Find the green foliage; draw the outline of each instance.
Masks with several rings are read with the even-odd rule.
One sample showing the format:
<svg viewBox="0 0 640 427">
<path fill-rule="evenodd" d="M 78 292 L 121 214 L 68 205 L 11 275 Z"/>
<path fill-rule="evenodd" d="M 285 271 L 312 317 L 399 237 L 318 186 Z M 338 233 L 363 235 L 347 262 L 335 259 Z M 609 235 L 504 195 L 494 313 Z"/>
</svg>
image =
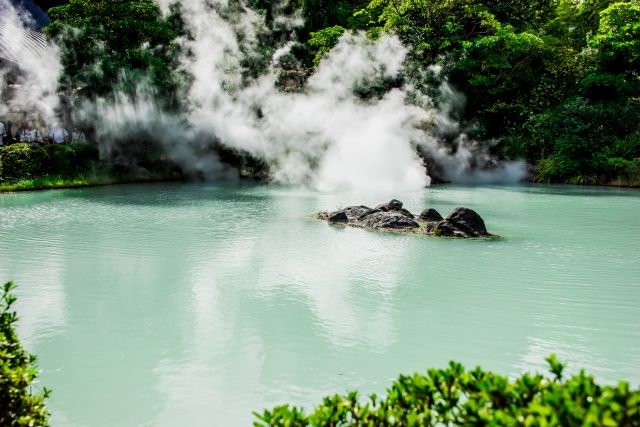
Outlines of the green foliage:
<svg viewBox="0 0 640 427">
<path fill-rule="evenodd" d="M 316 67 L 318 66 L 323 56 L 327 53 L 337 44 L 339 39 L 345 33 L 345 28 L 340 26 L 334 26 L 332 27 L 328 27 L 316 32 L 312 32 L 308 41 L 308 43 L 311 47 L 315 48 L 316 52 L 313 62 Z"/>
<path fill-rule="evenodd" d="M 464 42 L 462 55 L 455 65 L 454 78 L 469 100 L 467 107 L 470 111 L 476 112 L 475 117 L 484 123 L 488 138 L 503 135 L 505 130 L 522 122 L 530 110 L 530 94 L 541 82 L 547 60 L 552 54 L 541 38 L 528 32 L 516 33 L 512 26 L 498 28 L 495 34 L 477 37 L 472 42 Z"/>
<path fill-rule="evenodd" d="M 27 143 L 21 143 L 0 147 L 0 154 L 1 176 L 3 180 L 9 180 L 24 177 L 31 177 L 41 173 L 47 158 L 46 152 L 40 146 L 33 146 Z"/>
<path fill-rule="evenodd" d="M 640 68 L 640 3 L 633 1 L 613 4 L 600 13 L 600 23 L 598 33 L 591 43 L 592 47 L 598 49 L 602 56 L 602 62 L 606 62 L 611 67 L 620 67 L 621 71 L 637 72 Z"/>
<path fill-rule="evenodd" d="M 640 2 L 636 1 L 615 3 L 600 13 L 600 23 L 597 34 L 590 41 L 589 45 L 597 51 L 595 65 L 589 74 L 583 79 L 582 83 L 592 97 L 607 99 L 613 99 L 626 96 L 640 96 Z"/>
<path fill-rule="evenodd" d="M 556 17 L 548 23 L 548 31 L 576 48 L 582 48 L 586 46 L 589 38 L 595 34 L 598 29 L 600 18 L 600 12 L 607 8 L 611 4 L 616 0 L 584 0 L 580 1 L 568 0 L 559 0 L 556 10 Z"/>
<path fill-rule="evenodd" d="M 356 29 L 361 28 L 365 22 L 361 16 L 355 15 L 355 12 L 367 4 L 367 0 L 302 0 L 302 9 L 305 20 L 306 29 L 308 33 L 314 32 L 324 28 L 335 26 L 339 26 L 351 29 Z"/>
<path fill-rule="evenodd" d="M 244 43 L 242 31 L 237 36 L 243 59 L 240 65 L 245 85 L 264 73 L 276 48 L 292 38 L 288 30 L 278 26 L 278 16 L 302 12 L 306 26 L 294 30 L 296 42 L 283 62 L 279 81 L 284 90 L 302 90 L 307 75 L 335 45 L 345 31 L 363 30 L 374 39 L 386 33 L 397 35 L 408 49 L 403 76 L 392 81 L 363 82 L 355 91 L 363 99 L 379 97 L 392 88 L 409 82 L 412 92 L 409 100 L 432 100 L 435 105 L 452 101 L 437 89 L 444 78 L 467 98 L 464 108 L 451 112 L 462 128 L 490 152 L 511 158 L 521 158 L 538 167 L 537 180 L 559 182 L 585 182 L 618 179 L 640 181 L 636 166 L 639 153 L 634 137 L 640 130 L 640 0 L 511 0 L 297 0 L 285 3 L 274 0 L 248 0 L 264 17 L 269 31 L 257 29 L 255 43 Z M 61 45 L 64 70 L 60 87 L 89 97 L 109 95 L 114 87 L 133 93 L 142 83 L 148 83 L 167 109 L 180 109 L 178 90 L 189 82 L 188 76 L 178 68 L 179 36 L 189 36 L 181 19 L 179 1 L 165 18 L 154 0 L 72 0 L 49 11 L 53 21 L 45 31 Z M 241 4 L 232 1 L 224 11 L 230 16 L 240 13 Z M 23 171 L 38 170 L 25 164 Z M 144 145 L 135 149 L 148 150 Z"/>
<path fill-rule="evenodd" d="M 0 292 L 0 425 L 8 427 L 29 426 L 47 427 L 49 414 L 45 404 L 50 392 L 45 389 L 40 392 L 33 392 L 32 388 L 37 376 L 36 357 L 28 353 L 21 345 L 17 336 L 14 326 L 18 318 L 16 312 L 11 310 L 16 298 L 10 293 L 15 286 L 10 282 L 4 285 Z"/>
<path fill-rule="evenodd" d="M 455 55 L 462 47 L 463 42 L 472 39 L 477 36 L 490 34 L 494 33 L 497 25 L 495 18 L 484 5 L 477 3 L 473 0 L 447 0 L 443 1 L 435 0 L 373 0 L 367 7 L 372 10 L 381 9 L 379 20 L 385 31 L 397 34 L 404 43 L 409 47 L 412 57 L 428 66 L 436 62 L 440 56 L 451 54 Z"/>
<path fill-rule="evenodd" d="M 439 78 L 443 77 L 466 96 L 465 110 L 457 114 L 464 128 L 476 139 L 488 142 L 487 150 L 512 158 L 523 158 L 538 167 L 537 180 L 559 182 L 588 182 L 618 179 L 638 180 L 636 160 L 640 155 L 635 145 L 617 154 L 621 141 L 630 141 L 640 128 L 640 2 L 636 0 L 617 2 L 609 0 L 505 1 L 483 0 L 372 0 L 367 9 L 376 12 L 382 31 L 398 35 L 410 50 L 406 65 L 406 79 L 416 89 L 430 96 L 437 103 L 441 101 L 434 89 Z M 433 76 L 428 67 L 435 63 L 442 65 L 443 76 Z"/>
<path fill-rule="evenodd" d="M 90 172 L 99 158 L 98 149 L 92 144 L 58 144 L 41 146 L 22 143 L 0 147 L 0 179 L 4 181 L 11 181 L 20 179 L 41 177 L 48 175 L 70 176 Z"/>
<path fill-rule="evenodd" d="M 66 90 L 78 90 L 86 96 L 107 95 L 111 93 L 115 83 L 119 82 L 123 89 L 133 92 L 137 83 L 148 81 L 170 106 L 175 106 L 174 92 L 178 86 L 180 76 L 176 72 L 178 47 L 175 41 L 182 31 L 178 8 L 174 7 L 174 14 L 163 18 L 158 5 L 152 0 L 70 0 L 67 4 L 52 8 L 48 12 L 53 21 L 45 29 L 46 34 L 56 40 L 62 51 L 63 74 L 61 80 L 61 87 Z"/>
<path fill-rule="evenodd" d="M 459 363 L 451 362 L 446 369 L 429 369 L 426 374 L 402 375 L 392 385 L 383 399 L 373 395 L 363 402 L 355 392 L 327 397 L 310 413 L 285 404 L 256 415 L 255 426 L 285 426 L 292 427 L 315 426 L 481 426 L 485 425 L 498 426 L 640 426 L 640 390 L 632 390 L 627 383 L 621 382 L 616 386 L 601 386 L 583 371 L 573 377 L 565 378 L 563 365 L 552 355 L 547 360 L 550 366 L 551 378 L 540 375 L 525 374 L 513 380 L 481 369 L 467 370 Z"/>
<path fill-rule="evenodd" d="M 589 181 L 575 178 L 581 176 L 598 177 L 605 174 L 608 178 L 634 178 L 634 159 L 640 156 L 640 145 L 638 141 L 638 123 L 640 123 L 640 103 L 636 102 L 618 103 L 592 100 L 582 97 L 571 97 L 555 109 L 532 117 L 528 122 L 526 142 L 521 148 L 527 158 L 538 158 L 538 180 L 545 182 Z"/>
<path fill-rule="evenodd" d="M 485 0 L 483 3 L 495 17 L 498 21 L 512 26 L 519 31 L 526 30 L 538 30 L 545 27 L 550 18 L 554 16 L 556 4 L 554 0 L 513 0 L 509 1 L 499 0 Z"/>
<path fill-rule="evenodd" d="M 51 176 L 47 175 L 42 177 L 20 179 L 16 181 L 4 182 L 0 182 L 0 192 L 8 192 L 29 191 L 51 189 L 71 188 L 102 185 L 118 182 L 114 180 L 101 179 L 90 176 L 81 175 L 73 177 Z"/>
</svg>

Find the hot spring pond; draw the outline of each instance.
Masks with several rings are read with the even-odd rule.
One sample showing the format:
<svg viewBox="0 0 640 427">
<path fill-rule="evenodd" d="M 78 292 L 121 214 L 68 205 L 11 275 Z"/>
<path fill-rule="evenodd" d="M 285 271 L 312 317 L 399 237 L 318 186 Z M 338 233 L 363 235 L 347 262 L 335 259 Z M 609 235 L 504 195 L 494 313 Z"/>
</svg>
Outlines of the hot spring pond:
<svg viewBox="0 0 640 427">
<path fill-rule="evenodd" d="M 327 394 L 356 388 L 365 392 L 382 392 L 398 374 L 444 366 L 450 358 L 510 375 L 545 368 L 544 358 L 553 351 L 574 370 L 585 368 L 607 383 L 623 379 L 640 384 L 640 190 L 538 186 L 504 187 L 436 187 L 417 192 L 360 196 L 251 185 L 157 184 L 0 195 L 0 280 L 14 279 L 18 285 L 19 332 L 27 348 L 40 356 L 41 382 L 54 391 L 50 402 L 54 426 L 173 426 L 250 425 L 253 411 L 285 402 L 308 406 Z M 484 217 L 489 231 L 503 236 L 496 241 L 430 238 L 333 227 L 312 217 L 313 212 L 364 203 L 374 205 L 393 197 L 400 199 L 414 213 L 430 205 L 446 215 L 456 206 L 472 207 Z"/>
</svg>

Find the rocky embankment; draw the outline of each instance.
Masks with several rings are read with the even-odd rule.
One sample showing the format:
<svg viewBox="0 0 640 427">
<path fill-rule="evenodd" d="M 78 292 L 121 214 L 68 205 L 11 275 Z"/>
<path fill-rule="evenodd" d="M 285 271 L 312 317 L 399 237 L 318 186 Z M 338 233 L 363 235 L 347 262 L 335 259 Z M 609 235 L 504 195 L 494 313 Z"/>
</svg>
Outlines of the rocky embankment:
<svg viewBox="0 0 640 427">
<path fill-rule="evenodd" d="M 456 208 L 444 219 L 439 212 L 432 208 L 425 209 L 418 217 L 404 208 L 402 202 L 394 199 L 387 203 L 372 208 L 365 206 L 352 206 L 333 212 L 322 212 L 318 214 L 318 218 L 333 224 L 341 224 L 360 228 L 375 229 L 409 232 L 433 236 L 476 238 L 494 236 L 487 232 L 484 221 L 475 211 L 462 207 Z"/>
</svg>

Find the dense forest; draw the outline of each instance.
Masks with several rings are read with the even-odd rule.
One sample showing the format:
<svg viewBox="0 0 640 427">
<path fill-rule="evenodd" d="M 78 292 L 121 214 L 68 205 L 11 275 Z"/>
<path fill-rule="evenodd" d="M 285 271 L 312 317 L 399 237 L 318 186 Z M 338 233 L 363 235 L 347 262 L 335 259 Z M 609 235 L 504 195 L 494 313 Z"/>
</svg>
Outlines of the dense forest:
<svg viewBox="0 0 640 427">
<path fill-rule="evenodd" d="M 383 0 L 363 1 L 331 0 L 295 0 L 289 3 L 271 0 L 249 0 L 249 5 L 263 15 L 268 31 L 258 34 L 263 56 L 251 56 L 243 65 L 248 80 L 266 69 L 270 55 L 292 34 L 278 26 L 278 15 L 301 13 L 305 24 L 293 30 L 295 43 L 288 71 L 308 77 L 345 31 L 364 31 L 372 40 L 384 34 L 396 34 L 409 50 L 402 79 L 422 93 L 436 97 L 437 81 L 444 79 L 467 98 L 458 118 L 464 131 L 500 158 L 523 159 L 535 167 L 534 177 L 539 182 L 598 183 L 637 183 L 640 172 L 640 1 L 582 0 L 545 0 L 504 2 L 492 0 Z M 177 64 L 178 38 L 189 34 L 181 19 L 179 2 L 172 5 L 167 15 L 152 0 L 116 1 L 74 0 L 48 9 L 52 21 L 45 33 L 61 42 L 64 73 L 60 82 L 62 89 L 81 88 L 82 96 L 102 96 L 110 92 L 112 82 L 126 75 L 124 85 L 133 87 L 144 76 L 154 83 L 166 109 L 181 109 L 178 88 L 188 80 Z M 64 2 L 42 2 L 44 7 Z M 393 86 L 404 82 L 387 82 Z"/>
</svg>

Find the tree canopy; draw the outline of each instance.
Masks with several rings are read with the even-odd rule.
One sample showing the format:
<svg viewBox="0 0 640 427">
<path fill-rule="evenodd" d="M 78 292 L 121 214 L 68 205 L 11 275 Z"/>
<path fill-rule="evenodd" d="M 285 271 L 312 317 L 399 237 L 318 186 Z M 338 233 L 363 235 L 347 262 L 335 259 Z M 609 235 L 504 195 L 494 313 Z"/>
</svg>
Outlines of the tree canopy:
<svg viewBox="0 0 640 427">
<path fill-rule="evenodd" d="M 506 2 L 495 0 L 295 0 L 284 5 L 272 0 L 253 0 L 248 3 L 263 14 L 267 25 L 274 22 L 276 14 L 291 14 L 300 11 L 305 19 L 305 27 L 294 30 L 297 41 L 292 51 L 309 75 L 346 31 L 364 31 L 372 37 L 388 34 L 396 34 L 408 49 L 404 78 L 417 90 L 434 97 L 437 80 L 429 71 L 435 63 L 443 70 L 439 76 L 465 95 L 467 104 L 458 114 L 462 129 L 481 144 L 483 140 L 495 155 L 512 159 L 523 159 L 536 166 L 536 178 L 541 181 L 585 183 L 608 182 L 621 179 L 640 184 L 640 0 L 613 1 L 609 0 L 543 0 Z M 165 17 L 153 0 L 72 0 L 50 10 L 52 22 L 45 31 L 62 46 L 64 71 L 60 87 L 92 96 L 108 94 L 116 83 L 120 90 L 134 87 L 142 81 L 148 82 L 168 108 L 178 108 L 178 88 L 189 81 L 178 61 L 177 37 L 185 34 L 178 5 Z M 286 37 L 273 27 L 272 36 L 260 38 L 260 49 L 271 53 Z M 247 77 L 256 77 L 268 65 L 266 60 L 259 64 L 247 64 Z"/>
<path fill-rule="evenodd" d="M 145 78 L 172 106 L 177 85 L 177 72 L 178 51 L 174 41 L 181 33 L 173 15 L 163 16 L 157 3 L 152 0 L 71 0 L 66 4 L 51 8 L 49 12 L 52 22 L 45 30 L 46 34 L 55 40 L 62 47 L 62 62 L 64 69 L 61 79 L 61 89 L 80 91 L 87 96 L 110 94 L 115 87 L 127 90 Z"/>
</svg>

